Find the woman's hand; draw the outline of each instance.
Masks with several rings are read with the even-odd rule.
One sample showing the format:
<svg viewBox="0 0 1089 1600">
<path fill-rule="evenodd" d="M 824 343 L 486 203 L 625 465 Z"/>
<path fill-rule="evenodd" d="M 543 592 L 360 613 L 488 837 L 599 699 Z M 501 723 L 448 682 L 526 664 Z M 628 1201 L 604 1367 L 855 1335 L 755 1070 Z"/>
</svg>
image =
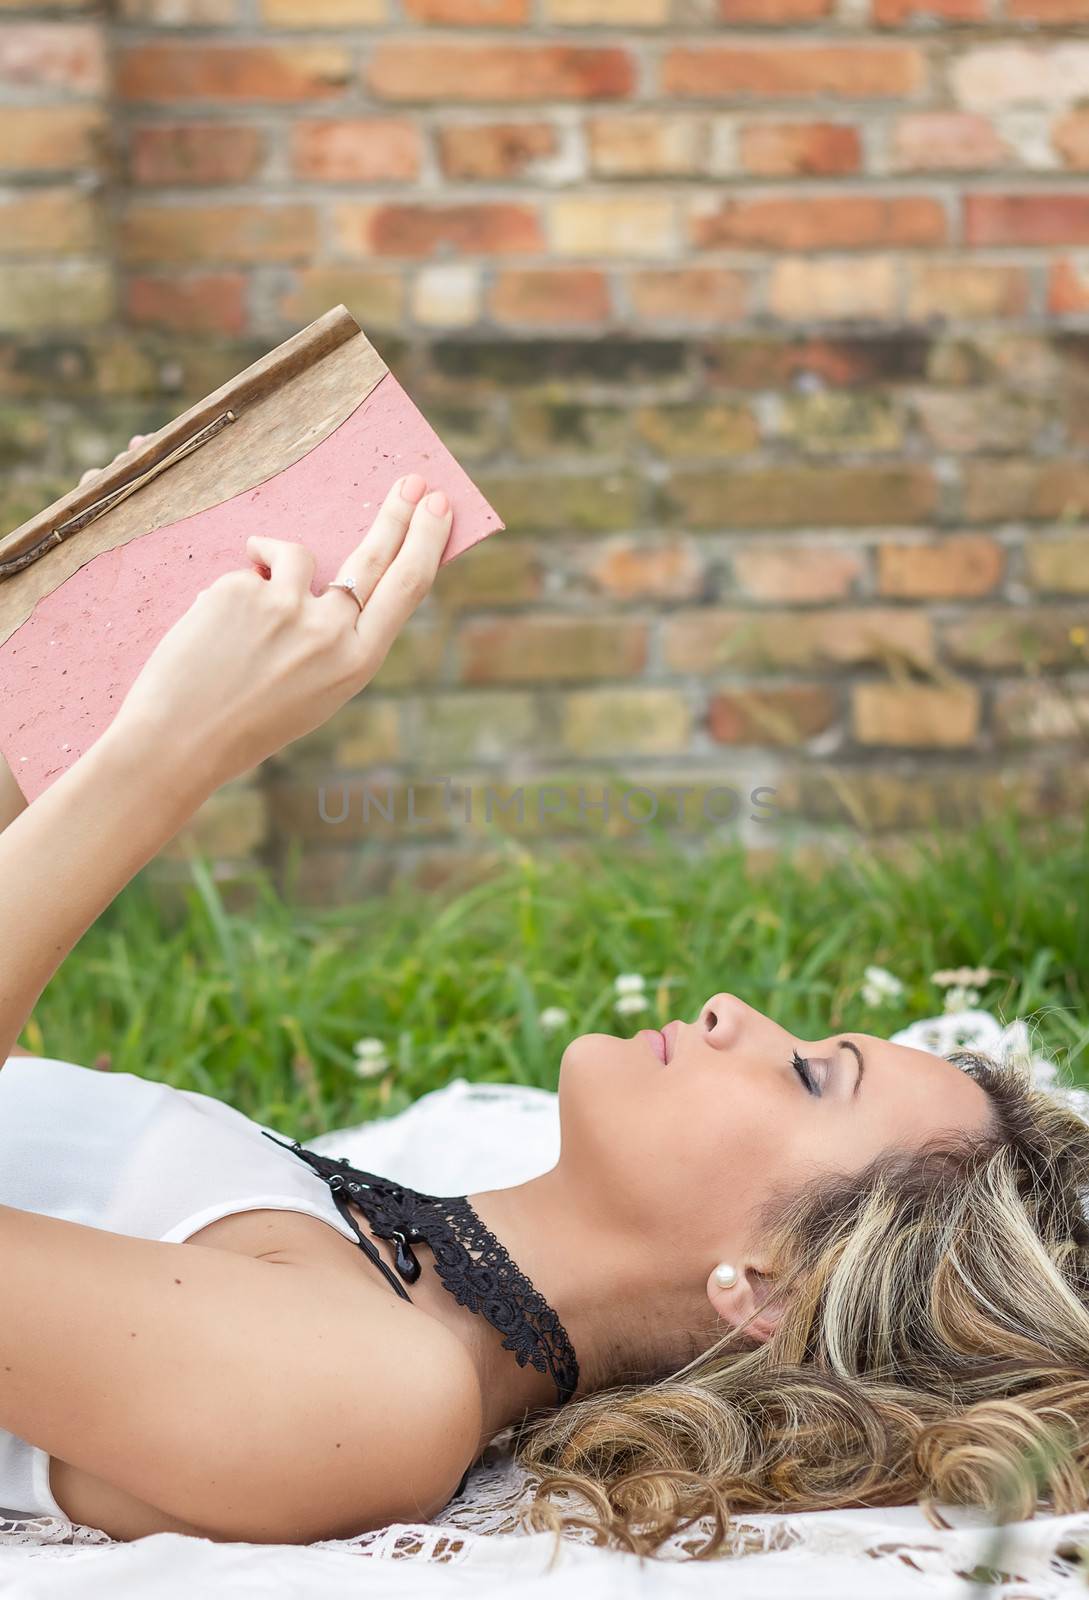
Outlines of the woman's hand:
<svg viewBox="0 0 1089 1600">
<path fill-rule="evenodd" d="M 344 561 L 336 578 L 354 578 L 362 610 L 349 592 L 331 587 L 319 596 L 310 591 L 316 557 L 303 545 L 273 538 L 251 537 L 246 546 L 255 567 L 223 574 L 206 588 L 155 647 L 103 737 L 136 741 L 140 757 L 192 763 L 210 792 L 322 724 L 374 677 L 406 620 L 430 591 L 451 528 L 452 512 L 442 491 L 425 497 L 427 484 L 415 473 L 394 483 L 364 540 Z"/>
</svg>

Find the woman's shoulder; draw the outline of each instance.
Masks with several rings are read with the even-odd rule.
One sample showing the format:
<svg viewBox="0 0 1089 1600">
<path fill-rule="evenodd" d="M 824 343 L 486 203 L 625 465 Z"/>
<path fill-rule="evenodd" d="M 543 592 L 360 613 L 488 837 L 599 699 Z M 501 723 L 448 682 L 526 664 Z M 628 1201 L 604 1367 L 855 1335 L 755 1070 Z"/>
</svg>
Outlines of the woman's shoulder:
<svg viewBox="0 0 1089 1600">
<path fill-rule="evenodd" d="M 466 1345 L 437 1318 L 387 1292 L 382 1284 L 361 1280 L 347 1288 L 345 1276 L 326 1267 L 295 1268 L 313 1273 L 316 1332 L 340 1377 L 344 1420 L 370 1460 L 362 1502 L 367 1520 L 355 1532 L 397 1521 L 428 1521 L 449 1502 L 464 1474 L 483 1448 L 484 1407 L 477 1368 Z"/>
</svg>

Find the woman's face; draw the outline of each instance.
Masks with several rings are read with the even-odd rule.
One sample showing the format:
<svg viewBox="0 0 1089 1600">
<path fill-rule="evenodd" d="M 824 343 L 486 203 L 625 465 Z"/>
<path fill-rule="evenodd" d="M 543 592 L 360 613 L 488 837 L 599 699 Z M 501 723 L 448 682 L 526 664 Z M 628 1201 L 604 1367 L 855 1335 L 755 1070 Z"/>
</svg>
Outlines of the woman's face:
<svg viewBox="0 0 1089 1600">
<path fill-rule="evenodd" d="M 849 1030 L 817 1039 L 801 1039 L 732 994 L 718 993 L 705 1002 L 694 1022 L 670 1022 L 663 1031 L 667 1060 L 660 1058 L 662 1037 L 646 1029 L 628 1039 L 595 1032 L 574 1038 L 563 1054 L 559 1086 L 562 1166 L 577 1180 L 580 1193 L 629 1230 L 639 1230 L 655 1250 L 690 1253 L 693 1263 L 758 1263 L 761 1254 L 752 1214 L 776 1189 L 793 1186 L 820 1172 L 850 1173 L 892 1145 L 914 1147 L 930 1135 L 947 1131 L 984 1132 L 991 1119 L 986 1091 L 953 1064 L 931 1053 Z"/>
</svg>

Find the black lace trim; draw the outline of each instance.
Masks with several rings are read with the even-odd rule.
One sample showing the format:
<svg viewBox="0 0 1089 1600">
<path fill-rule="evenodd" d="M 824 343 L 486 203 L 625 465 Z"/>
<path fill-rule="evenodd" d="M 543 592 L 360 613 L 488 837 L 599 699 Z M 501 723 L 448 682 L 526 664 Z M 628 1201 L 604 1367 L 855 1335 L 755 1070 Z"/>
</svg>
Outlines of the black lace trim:
<svg viewBox="0 0 1089 1600">
<path fill-rule="evenodd" d="M 422 1271 L 411 1245 L 425 1242 L 431 1250 L 439 1279 L 460 1305 L 481 1315 L 503 1335 L 502 1346 L 512 1352 L 520 1367 L 530 1362 L 539 1372 L 549 1372 L 557 1388 L 557 1405 L 564 1405 L 578 1389 L 579 1367 L 570 1339 L 554 1310 L 515 1264 L 505 1248 L 483 1222 L 464 1196 L 440 1197 L 425 1194 L 349 1165 L 345 1159 L 324 1156 L 304 1148 L 297 1140 L 287 1143 L 262 1130 L 268 1138 L 299 1155 L 327 1182 L 342 1215 L 350 1222 L 363 1248 L 403 1298 L 411 1299 L 358 1227 L 347 1206 L 348 1199 L 360 1207 L 377 1236 L 394 1243 L 394 1263 L 401 1278 L 415 1283 Z"/>
</svg>

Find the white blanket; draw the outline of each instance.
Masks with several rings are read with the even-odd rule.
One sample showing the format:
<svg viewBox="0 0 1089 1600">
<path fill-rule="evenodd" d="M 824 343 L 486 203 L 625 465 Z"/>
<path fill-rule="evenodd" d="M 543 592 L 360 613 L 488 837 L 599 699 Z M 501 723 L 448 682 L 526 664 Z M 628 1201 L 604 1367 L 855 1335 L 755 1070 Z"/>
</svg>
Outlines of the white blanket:
<svg viewBox="0 0 1089 1600">
<path fill-rule="evenodd" d="M 99 1532 L 48 1519 L 0 1524 L 0 1596 L 21 1600 L 115 1600 L 125 1596 L 188 1600 L 194 1595 L 325 1599 L 337 1589 L 374 1599 L 523 1596 L 543 1600 L 590 1600 L 729 1595 L 730 1600 L 841 1600 L 935 1596 L 997 1600 L 1044 1600 L 1086 1591 L 1078 1548 L 1089 1550 L 1089 1512 L 1061 1518 L 1039 1513 L 1033 1521 L 993 1529 L 978 1512 L 946 1507 L 940 1512 L 948 1527 L 934 1527 L 916 1506 L 785 1515 L 746 1515 L 735 1520 L 735 1554 L 710 1562 L 688 1560 L 686 1551 L 702 1542 L 699 1527 L 675 1540 L 654 1560 L 598 1548 L 576 1532 L 556 1550 L 551 1534 L 527 1534 L 520 1526 L 525 1480 L 501 1440 L 471 1473 L 465 1490 L 429 1525 L 398 1524 L 354 1539 L 305 1546 L 225 1544 L 168 1533 L 117 1544 Z M 459 1078 L 393 1118 L 309 1140 L 309 1145 L 433 1194 L 475 1192 L 522 1181 L 553 1166 L 560 1146 L 555 1094 L 507 1085 L 474 1085 Z M 998 1054 L 1031 1054 L 1028 1031 L 1021 1022 L 1004 1029 L 989 1012 L 970 1011 L 924 1019 L 893 1038 L 943 1054 L 963 1044 Z M 1089 1093 L 1060 1089 L 1080 1113 L 1089 1120 Z M 977 1566 L 994 1574 L 990 1589 L 965 1582 Z M 1056 1089 L 1050 1062 L 1035 1061 L 1036 1080 Z"/>
</svg>

